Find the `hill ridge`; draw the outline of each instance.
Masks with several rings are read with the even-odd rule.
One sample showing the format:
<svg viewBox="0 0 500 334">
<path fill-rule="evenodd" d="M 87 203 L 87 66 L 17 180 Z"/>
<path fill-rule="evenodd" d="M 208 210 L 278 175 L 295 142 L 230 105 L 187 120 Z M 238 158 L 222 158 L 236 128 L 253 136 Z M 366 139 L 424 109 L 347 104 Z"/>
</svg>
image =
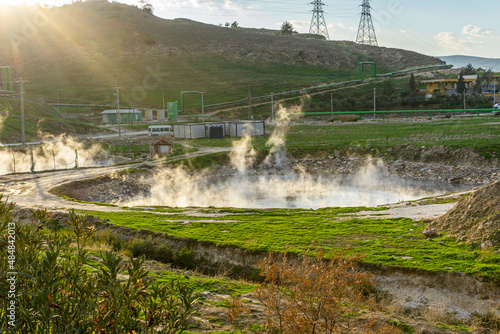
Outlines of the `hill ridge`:
<svg viewBox="0 0 500 334">
<path fill-rule="evenodd" d="M 169 100 L 176 100 L 182 90 L 207 91 L 206 103 L 223 102 L 246 97 L 247 85 L 257 94 L 296 89 L 357 78 L 358 61 L 375 61 L 380 73 L 442 63 L 439 59 L 404 50 L 362 45 L 352 42 L 311 39 L 298 36 L 282 36 L 247 28 L 226 28 L 185 19 L 166 20 L 146 13 L 136 7 L 118 3 L 98 2 L 83 2 L 51 9 L 31 7 L 3 10 L 0 14 L 0 44 L 12 45 L 12 36 L 28 37 L 28 42 L 20 43 L 17 49 L 3 48 L 0 52 L 0 63 L 15 66 L 17 77 L 28 77 L 32 83 L 29 87 L 30 93 L 47 97 L 53 102 L 59 90 L 63 101 L 109 103 L 115 100 L 113 87 L 121 86 L 124 103 L 157 106 L 164 91 Z M 26 23 L 37 17 L 48 17 L 51 21 L 36 21 L 33 36 L 26 36 Z"/>
</svg>

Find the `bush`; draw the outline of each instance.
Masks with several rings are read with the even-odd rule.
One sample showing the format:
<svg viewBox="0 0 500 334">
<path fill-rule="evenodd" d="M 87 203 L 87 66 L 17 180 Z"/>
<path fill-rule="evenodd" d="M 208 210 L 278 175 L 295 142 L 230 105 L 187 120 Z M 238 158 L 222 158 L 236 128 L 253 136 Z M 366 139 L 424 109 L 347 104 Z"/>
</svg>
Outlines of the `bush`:
<svg viewBox="0 0 500 334">
<path fill-rule="evenodd" d="M 189 267 L 193 265 L 195 257 L 193 250 L 186 247 L 183 247 L 178 253 L 174 255 L 174 262 L 175 264 L 180 266 Z"/>
<path fill-rule="evenodd" d="M 143 267 L 145 256 L 125 260 L 113 251 L 100 252 L 100 265 L 94 273 L 89 271 L 89 254 L 85 247 L 94 230 L 86 216 L 78 215 L 71 211 L 66 232 L 56 229 L 46 234 L 42 229 L 49 221 L 50 216 L 45 210 L 33 212 L 35 218 L 32 224 L 22 225 L 13 221 L 11 215 L 14 205 L 5 202 L 0 194 L 0 327 L 8 332 L 23 333 L 140 333 L 148 332 L 163 333 L 179 333 L 187 328 L 187 320 L 196 312 L 193 306 L 198 297 L 186 286 L 174 280 L 167 284 L 156 284 Z M 13 304 L 16 308 L 12 312 L 7 309 Z M 145 244 L 141 247 L 148 248 L 150 244 Z"/>
<path fill-rule="evenodd" d="M 401 333 L 401 331 L 389 325 L 377 323 L 376 319 L 361 326 L 357 321 L 356 316 L 363 309 L 376 307 L 377 305 L 371 294 L 374 288 L 369 274 L 357 272 L 354 268 L 355 262 L 360 261 L 358 257 L 343 254 L 337 255 L 332 252 L 328 260 L 324 260 L 324 250 L 319 250 L 312 259 L 307 252 L 305 256 L 296 260 L 289 259 L 286 252 L 281 260 L 271 255 L 259 265 L 265 278 L 265 283 L 256 291 L 266 309 L 267 325 L 263 333 L 386 333 Z"/>
</svg>

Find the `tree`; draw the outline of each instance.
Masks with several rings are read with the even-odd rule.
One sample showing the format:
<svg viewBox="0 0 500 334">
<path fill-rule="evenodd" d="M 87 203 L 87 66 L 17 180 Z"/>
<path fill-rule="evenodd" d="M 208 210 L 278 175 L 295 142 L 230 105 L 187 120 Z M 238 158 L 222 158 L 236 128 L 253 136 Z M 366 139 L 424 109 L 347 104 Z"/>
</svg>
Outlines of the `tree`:
<svg viewBox="0 0 500 334">
<path fill-rule="evenodd" d="M 239 23 L 236 21 L 235 21 L 231 24 L 231 28 L 239 28 Z"/>
<path fill-rule="evenodd" d="M 463 74 L 466 75 L 471 75 L 476 74 L 476 70 L 470 62 L 465 68 L 463 71 Z"/>
<path fill-rule="evenodd" d="M 483 80 L 489 85 L 493 80 L 493 73 L 491 69 L 491 68 L 484 72 L 483 76 Z"/>
<path fill-rule="evenodd" d="M 153 13 L 153 6 L 151 4 L 147 3 L 143 5 L 142 10 L 147 13 L 152 15 Z"/>
<path fill-rule="evenodd" d="M 478 95 L 481 95 L 483 89 L 482 84 L 483 86 L 483 78 L 480 76 L 478 76 L 476 83 L 474 87 L 474 93 Z"/>
<path fill-rule="evenodd" d="M 383 94 L 387 96 L 388 97 L 394 93 L 395 91 L 394 83 L 392 80 L 388 79 L 386 79 L 383 83 Z"/>
<path fill-rule="evenodd" d="M 226 22 L 224 26 L 227 28 L 228 28 L 232 25 L 228 22 Z"/>
<path fill-rule="evenodd" d="M 293 26 L 290 22 L 286 21 L 282 24 L 280 32 L 281 35 L 291 35 L 296 32 L 294 31 Z"/>
<path fill-rule="evenodd" d="M 415 78 L 413 73 L 412 72 L 410 78 L 409 82 L 409 86 L 410 90 L 411 93 L 415 93 L 417 90 Z"/>
<path fill-rule="evenodd" d="M 458 94 L 464 94 L 466 91 L 465 79 L 464 81 L 462 70 L 460 73 L 459 79 L 458 77 L 457 87 L 456 89 Z"/>
</svg>

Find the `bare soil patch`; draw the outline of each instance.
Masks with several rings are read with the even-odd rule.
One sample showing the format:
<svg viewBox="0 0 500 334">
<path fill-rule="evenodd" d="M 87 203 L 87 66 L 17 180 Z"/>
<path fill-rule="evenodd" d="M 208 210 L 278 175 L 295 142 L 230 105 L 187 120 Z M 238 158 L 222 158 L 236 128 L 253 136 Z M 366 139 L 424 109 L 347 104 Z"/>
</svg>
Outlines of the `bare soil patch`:
<svg viewBox="0 0 500 334">
<path fill-rule="evenodd" d="M 455 237 L 459 241 L 465 241 L 472 244 L 480 244 L 482 248 L 497 247 L 500 245 L 500 181 L 484 187 L 478 190 L 469 196 L 462 199 L 450 210 L 444 215 L 434 220 L 426 226 L 424 233 L 430 236 L 437 234 L 446 234 Z"/>
</svg>

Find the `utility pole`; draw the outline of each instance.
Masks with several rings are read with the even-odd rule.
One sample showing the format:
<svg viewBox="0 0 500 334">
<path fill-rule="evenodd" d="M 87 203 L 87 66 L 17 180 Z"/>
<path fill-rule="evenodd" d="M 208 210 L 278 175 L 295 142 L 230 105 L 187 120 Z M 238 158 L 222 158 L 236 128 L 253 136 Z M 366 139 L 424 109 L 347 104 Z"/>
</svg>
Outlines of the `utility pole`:
<svg viewBox="0 0 500 334">
<path fill-rule="evenodd" d="M 26 145 L 25 134 L 25 124 L 24 105 L 24 83 L 29 84 L 30 82 L 29 80 L 25 80 L 21 79 L 21 80 L 16 81 L 16 83 L 20 83 L 21 106 L 21 124 L 22 140 L 22 144 L 23 146 Z"/>
<path fill-rule="evenodd" d="M 204 92 L 200 92 L 201 96 L 201 100 L 202 114 L 202 122 L 205 123 L 204 108 Z"/>
<path fill-rule="evenodd" d="M 313 2 L 309 3 L 314 5 L 312 18 L 311 21 L 309 33 L 312 34 L 322 35 L 326 37 L 327 40 L 329 40 L 329 37 L 324 17 L 324 11 L 322 10 L 322 6 L 325 5 L 321 0 L 313 0 Z"/>
<path fill-rule="evenodd" d="M 165 113 L 165 99 L 164 90 L 163 88 L 162 93 L 163 108 L 163 112 Z"/>
<path fill-rule="evenodd" d="M 468 89 L 464 89 L 463 94 L 463 101 L 464 111 L 466 108 L 466 90 Z"/>
<path fill-rule="evenodd" d="M 271 95 L 271 121 L 274 122 L 274 92 L 272 92 Z"/>
<path fill-rule="evenodd" d="M 57 89 L 57 96 L 58 110 L 59 114 L 60 112 L 60 102 L 59 95 L 59 91 L 63 90 L 61 89 Z"/>
<path fill-rule="evenodd" d="M 116 118 L 118 126 L 119 133 L 119 137 L 121 137 L 121 119 L 119 103 L 119 91 L 120 87 L 115 87 L 116 91 L 116 94 L 115 94 L 117 98 L 116 103 Z"/>
<path fill-rule="evenodd" d="M 247 91 L 248 107 L 248 116 L 252 119 L 253 119 L 252 106 L 252 104 L 251 99 L 252 101 L 251 92 L 251 86 L 248 85 L 247 87 Z"/>
<path fill-rule="evenodd" d="M 496 103 L 496 83 L 494 83 L 493 98 L 494 96 L 494 106 Z"/>
<path fill-rule="evenodd" d="M 369 1 L 370 0 L 363 0 L 362 7 L 362 11 L 359 25 L 356 39 L 356 43 L 361 44 L 378 46 L 377 37 L 376 39 L 375 31 L 372 20 L 372 17 L 370 11 L 371 7 Z"/>
<path fill-rule="evenodd" d="M 331 111 L 333 114 L 333 93 L 331 93 Z"/>
</svg>

